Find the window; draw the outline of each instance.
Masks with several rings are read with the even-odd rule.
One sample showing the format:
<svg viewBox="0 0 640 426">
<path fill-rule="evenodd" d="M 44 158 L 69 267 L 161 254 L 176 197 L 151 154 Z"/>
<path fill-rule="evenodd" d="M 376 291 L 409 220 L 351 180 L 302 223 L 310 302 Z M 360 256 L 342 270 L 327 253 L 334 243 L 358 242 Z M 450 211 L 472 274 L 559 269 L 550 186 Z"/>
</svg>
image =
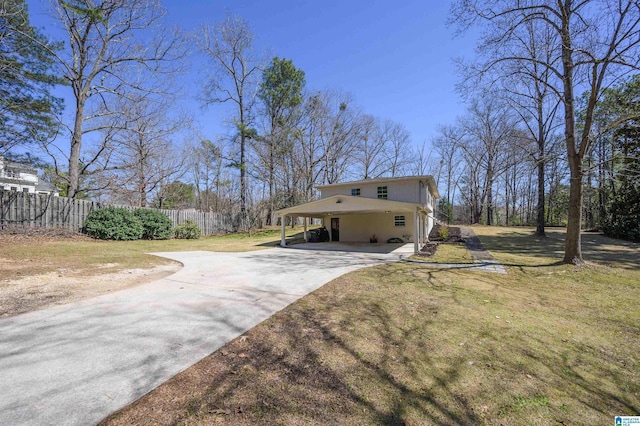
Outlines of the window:
<svg viewBox="0 0 640 426">
<path fill-rule="evenodd" d="M 351 191 L 351 196 L 360 196 L 360 188 L 352 188 Z"/>
<path fill-rule="evenodd" d="M 380 186 L 382 187 L 377 187 L 377 198 L 380 199 L 387 199 L 388 192 L 387 190 L 387 186 Z"/>
<path fill-rule="evenodd" d="M 406 226 L 406 222 L 405 217 L 404 215 L 396 215 L 398 216 L 394 216 L 394 226 L 397 227 L 404 227 Z"/>
<path fill-rule="evenodd" d="M 25 193 L 29 193 L 29 188 L 23 188 L 23 192 Z"/>
</svg>

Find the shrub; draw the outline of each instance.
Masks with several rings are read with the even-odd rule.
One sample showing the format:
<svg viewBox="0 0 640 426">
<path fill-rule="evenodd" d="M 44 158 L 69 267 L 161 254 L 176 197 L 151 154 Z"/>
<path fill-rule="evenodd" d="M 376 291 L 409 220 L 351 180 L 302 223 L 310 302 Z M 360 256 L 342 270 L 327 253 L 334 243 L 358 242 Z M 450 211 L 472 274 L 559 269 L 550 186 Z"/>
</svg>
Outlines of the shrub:
<svg viewBox="0 0 640 426">
<path fill-rule="evenodd" d="M 449 237 L 450 233 L 450 231 L 448 227 L 446 226 L 442 226 L 439 231 L 439 235 L 440 237 L 443 241 L 447 239 Z"/>
<path fill-rule="evenodd" d="M 171 238 L 172 234 L 172 221 L 164 214 L 159 211 L 145 208 L 139 208 L 134 211 L 134 215 L 141 221 L 143 228 L 143 234 L 141 238 L 151 240 L 163 240 Z"/>
<path fill-rule="evenodd" d="M 196 223 L 190 220 L 187 220 L 177 226 L 174 230 L 174 237 L 177 239 L 197 239 L 201 236 L 201 231 L 199 227 L 198 227 Z"/>
<path fill-rule="evenodd" d="M 141 238 L 143 234 L 143 227 L 141 221 L 132 213 L 124 208 L 106 207 L 91 212 L 86 219 L 84 227 L 86 233 L 95 238 L 109 240 L 136 240 Z"/>
</svg>

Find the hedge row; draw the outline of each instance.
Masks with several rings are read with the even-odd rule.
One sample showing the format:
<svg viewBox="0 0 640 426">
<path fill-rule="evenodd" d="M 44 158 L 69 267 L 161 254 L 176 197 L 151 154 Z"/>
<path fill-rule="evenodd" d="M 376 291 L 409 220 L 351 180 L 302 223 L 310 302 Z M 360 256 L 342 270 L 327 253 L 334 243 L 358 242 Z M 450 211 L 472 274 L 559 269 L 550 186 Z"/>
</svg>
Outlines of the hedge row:
<svg viewBox="0 0 640 426">
<path fill-rule="evenodd" d="M 124 208 L 112 207 L 107 207 L 90 212 L 86 220 L 84 227 L 86 233 L 94 238 L 108 240 L 136 240 L 140 239 L 155 240 L 163 240 L 171 238 L 196 239 L 200 237 L 201 232 L 198 226 L 193 222 L 188 220 L 173 229 L 171 220 L 164 214 L 155 210 L 140 208 L 132 212 Z"/>
</svg>

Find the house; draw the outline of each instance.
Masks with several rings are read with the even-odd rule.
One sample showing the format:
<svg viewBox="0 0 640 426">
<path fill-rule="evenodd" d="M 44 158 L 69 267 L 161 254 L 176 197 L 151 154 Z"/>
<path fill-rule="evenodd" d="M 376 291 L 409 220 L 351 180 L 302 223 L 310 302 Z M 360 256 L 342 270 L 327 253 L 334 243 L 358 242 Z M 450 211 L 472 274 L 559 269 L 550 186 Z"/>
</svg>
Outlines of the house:
<svg viewBox="0 0 640 426">
<path fill-rule="evenodd" d="M 26 165 L 9 161 L 0 154 L 0 190 L 4 190 L 17 192 L 46 194 L 44 195 L 52 194 L 57 197 L 59 194 L 55 186 L 49 183 L 40 181 L 38 176 L 37 169 Z"/>
<path fill-rule="evenodd" d="M 331 241 L 350 242 L 370 242 L 374 240 L 383 243 L 392 238 L 398 238 L 405 242 L 413 242 L 416 253 L 422 244 L 426 242 L 430 231 L 434 224 L 434 212 L 435 200 L 440 197 L 433 176 L 410 176 L 403 177 L 372 179 L 319 186 L 321 196 L 319 200 L 283 209 L 276 212 L 283 218 L 282 225 L 281 246 L 286 246 L 284 217 L 321 218 L 324 225 L 329 231 Z M 308 239 L 305 218 L 305 241 Z"/>
</svg>

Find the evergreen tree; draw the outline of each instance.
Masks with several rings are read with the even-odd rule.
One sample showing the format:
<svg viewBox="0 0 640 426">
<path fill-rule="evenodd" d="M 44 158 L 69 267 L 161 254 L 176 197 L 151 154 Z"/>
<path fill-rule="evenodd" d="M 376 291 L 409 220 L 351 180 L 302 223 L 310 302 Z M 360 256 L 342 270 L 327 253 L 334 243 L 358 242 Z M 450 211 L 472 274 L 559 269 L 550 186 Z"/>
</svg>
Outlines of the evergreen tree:
<svg viewBox="0 0 640 426">
<path fill-rule="evenodd" d="M 62 80 L 52 72 L 54 58 L 52 54 L 59 46 L 53 44 L 35 28 L 30 25 L 27 6 L 24 0 L 0 0 L 0 154 L 18 146 L 23 146 L 35 143 L 44 143 L 57 133 L 57 124 L 56 115 L 62 110 L 62 100 L 53 96 L 50 91 L 55 84 L 61 84 Z"/>
<path fill-rule="evenodd" d="M 612 184 L 605 187 L 610 192 L 609 197 L 610 201 L 605 207 L 603 230 L 608 235 L 633 241 L 640 241 L 640 74 L 634 76 L 620 87 L 611 89 L 602 101 L 603 105 L 614 104 L 608 109 L 617 112 L 609 117 L 612 122 L 612 132 L 611 143 L 613 154 L 610 161 L 612 165 L 610 169 L 613 180 Z"/>
</svg>

